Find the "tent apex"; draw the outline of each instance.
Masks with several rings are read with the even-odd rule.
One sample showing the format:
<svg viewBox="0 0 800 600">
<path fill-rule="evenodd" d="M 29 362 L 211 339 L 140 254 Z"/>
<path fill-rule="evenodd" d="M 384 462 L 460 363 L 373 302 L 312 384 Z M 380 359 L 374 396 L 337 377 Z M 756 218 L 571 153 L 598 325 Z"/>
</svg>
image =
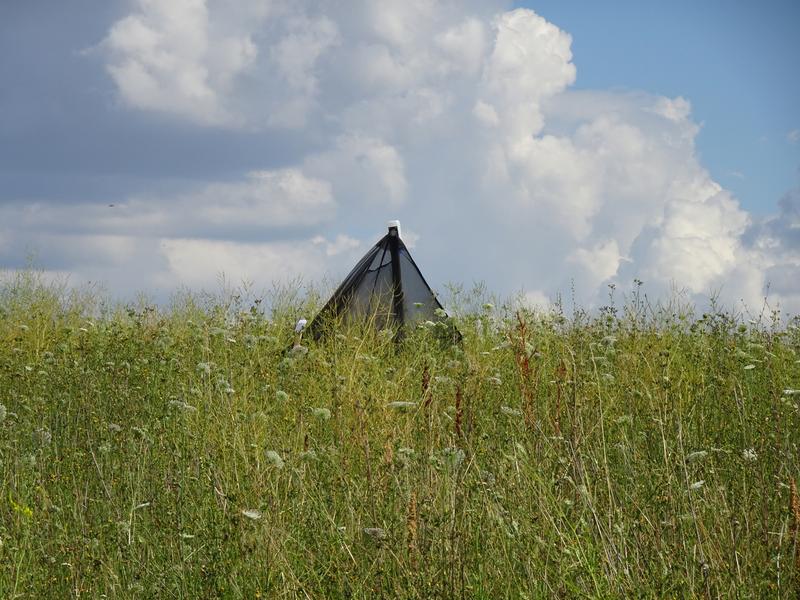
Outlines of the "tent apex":
<svg viewBox="0 0 800 600">
<path fill-rule="evenodd" d="M 401 228 L 400 221 L 398 220 L 390 220 L 387 225 L 388 227 L 389 232 L 391 233 L 392 229 L 395 229 L 397 233 L 397 238 L 401 237 Z"/>
</svg>

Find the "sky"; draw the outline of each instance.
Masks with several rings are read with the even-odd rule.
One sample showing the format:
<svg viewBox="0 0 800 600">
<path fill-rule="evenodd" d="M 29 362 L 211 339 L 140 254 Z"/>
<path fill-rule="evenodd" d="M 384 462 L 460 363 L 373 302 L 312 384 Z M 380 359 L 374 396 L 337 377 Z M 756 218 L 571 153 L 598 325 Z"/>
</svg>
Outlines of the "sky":
<svg viewBox="0 0 800 600">
<path fill-rule="evenodd" d="M 130 0 L 61 2 L 0 3 L 0 268 L 10 272 L 32 264 L 74 284 L 99 281 L 111 296 L 125 301 L 141 292 L 163 300 L 179 287 L 214 290 L 221 276 L 265 288 L 282 280 L 335 283 L 384 232 L 386 220 L 401 219 L 405 240 L 433 288 L 482 281 L 499 295 L 517 294 L 530 304 L 546 304 L 566 292 L 588 307 L 601 305 L 611 284 L 627 290 L 639 278 L 653 298 L 678 292 L 701 306 L 712 294 L 731 306 L 758 312 L 764 301 L 791 314 L 800 310 L 800 42 L 794 33 L 800 12 L 797 2 L 574 2 L 438 1 Z"/>
</svg>

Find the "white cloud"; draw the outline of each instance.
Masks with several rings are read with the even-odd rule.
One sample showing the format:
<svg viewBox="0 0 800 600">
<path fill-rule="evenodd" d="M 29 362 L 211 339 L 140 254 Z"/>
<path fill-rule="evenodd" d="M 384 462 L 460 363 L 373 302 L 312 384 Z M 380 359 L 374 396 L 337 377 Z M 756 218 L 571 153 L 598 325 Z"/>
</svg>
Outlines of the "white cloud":
<svg viewBox="0 0 800 600">
<path fill-rule="evenodd" d="M 137 0 L 138 10 L 113 25 L 103 44 L 109 53 L 108 71 L 117 85 L 122 100 L 133 107 L 179 114 L 193 120 L 209 124 L 235 123 L 239 118 L 228 111 L 224 104 L 225 94 L 229 92 L 236 77 L 254 63 L 258 50 L 250 35 L 234 32 L 216 31 L 204 0 Z"/>
<path fill-rule="evenodd" d="M 104 216 L 87 207 L 81 218 L 97 225 L 88 234 L 130 235 L 150 231 L 170 241 L 160 250 L 168 272 L 182 272 L 191 282 L 204 280 L 203 272 L 225 267 L 268 274 L 293 272 L 315 277 L 322 263 L 345 272 L 363 234 L 396 216 L 420 235 L 417 260 L 431 282 L 484 280 L 501 294 L 525 288 L 537 302 L 574 284 L 580 301 L 601 302 L 608 283 L 626 284 L 638 276 L 651 290 L 667 292 L 674 283 L 698 296 L 721 289 L 724 299 L 756 304 L 771 281 L 771 293 L 787 306 L 800 306 L 799 237 L 782 223 L 795 218 L 791 202 L 775 220 L 754 221 L 700 163 L 694 144 L 699 130 L 688 100 L 645 93 L 571 89 L 578 73 L 572 61 L 571 36 L 529 9 L 507 10 L 507 2 L 372 2 L 353 0 L 341 6 L 314 0 L 291 3 L 238 0 L 236 11 L 217 0 L 138 0 L 135 11 L 112 26 L 102 47 L 121 98 L 129 105 L 221 127 L 247 128 L 268 138 L 275 128 L 295 130 L 301 155 L 292 169 L 253 173 L 239 182 L 220 182 L 164 199 L 127 199 L 114 215 Z M 29 209 L 8 216 L 25 222 L 30 230 L 63 229 L 69 217 L 60 208 Z M 257 230 L 273 242 L 256 243 Z"/>
<path fill-rule="evenodd" d="M 406 197 L 407 188 L 404 161 L 397 149 L 380 139 L 358 134 L 349 134 L 338 137 L 329 151 L 311 156 L 305 162 L 304 170 L 332 182 L 337 196 L 350 198 L 352 202 L 362 197 L 367 204 L 380 202 L 395 206 L 403 203 Z"/>
<path fill-rule="evenodd" d="M 315 227 L 332 222 L 336 209 L 330 183 L 307 176 L 297 169 L 252 171 L 241 181 L 209 183 L 175 196 L 136 197 L 112 204 L 13 203 L 0 206 L 0 238 L 13 252 L 6 253 L 6 259 L 22 266 L 32 252 L 37 262 L 76 272 L 76 282 L 101 279 L 113 283 L 115 293 L 129 293 L 143 287 L 173 288 L 177 285 L 212 285 L 221 271 L 236 279 L 246 276 L 267 281 L 286 278 L 302 273 L 310 277 L 322 276 L 328 258 L 339 255 L 351 258 L 361 242 L 341 233 L 332 241 L 321 238 L 321 248 L 309 241 Z M 259 241 L 277 236 L 287 237 L 286 241 Z"/>
<path fill-rule="evenodd" d="M 330 184 L 323 180 L 306 176 L 298 169 L 252 171 L 241 181 L 209 183 L 170 197 L 133 197 L 110 206 L 103 204 L 81 204 L 77 205 L 41 203 L 11 204 L 0 207 L 4 222 L 15 229 L 9 231 L 47 231 L 65 233 L 83 232 L 89 235 L 104 233 L 149 237 L 168 236 L 217 237 L 221 235 L 236 237 L 260 235 L 285 229 L 305 230 L 331 221 L 337 209 Z"/>
<path fill-rule="evenodd" d="M 787 139 L 790 143 L 795 144 L 799 141 L 800 141 L 800 129 L 794 129 L 787 133 Z"/>
<path fill-rule="evenodd" d="M 320 280 L 330 266 L 328 258 L 343 253 L 352 259 L 352 250 L 358 246 L 358 241 L 353 244 L 350 239 L 341 237 L 333 242 L 314 243 L 314 240 L 303 239 L 282 242 L 246 243 L 226 241 L 188 239 L 166 239 L 161 242 L 161 250 L 167 262 L 169 277 L 173 277 L 182 284 L 193 287 L 212 287 L 222 275 L 231 282 L 252 281 L 290 281 L 301 276 L 307 281 Z"/>
</svg>

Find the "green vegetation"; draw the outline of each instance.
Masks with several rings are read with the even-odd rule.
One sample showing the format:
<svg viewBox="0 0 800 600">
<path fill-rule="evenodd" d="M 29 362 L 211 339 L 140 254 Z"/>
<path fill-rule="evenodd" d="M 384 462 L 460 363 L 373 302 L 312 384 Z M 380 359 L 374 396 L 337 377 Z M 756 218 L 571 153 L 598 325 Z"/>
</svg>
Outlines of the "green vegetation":
<svg viewBox="0 0 800 600">
<path fill-rule="evenodd" d="M 412 332 L 398 349 L 386 334 L 342 328 L 322 343 L 288 353 L 295 319 L 314 310 L 297 300 L 279 302 L 265 315 L 260 304 L 230 295 L 215 299 L 180 298 L 167 310 L 146 305 L 112 308 L 43 283 L 31 272 L 7 278 L 0 288 L 0 597 L 319 598 L 788 597 L 800 594 L 799 503 L 793 482 L 800 477 L 800 330 L 796 321 L 742 321 L 720 311 L 696 319 L 673 307 L 651 308 L 636 294 L 617 310 L 611 305 L 593 315 L 521 312 L 455 296 L 462 346 L 443 345 L 433 323 Z"/>
</svg>

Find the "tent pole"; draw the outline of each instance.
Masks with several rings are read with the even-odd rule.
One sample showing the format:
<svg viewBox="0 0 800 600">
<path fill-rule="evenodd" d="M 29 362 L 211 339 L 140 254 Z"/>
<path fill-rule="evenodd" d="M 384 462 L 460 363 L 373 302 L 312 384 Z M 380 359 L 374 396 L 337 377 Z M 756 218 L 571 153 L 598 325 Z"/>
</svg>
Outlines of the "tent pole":
<svg viewBox="0 0 800 600">
<path fill-rule="evenodd" d="M 402 327 L 404 323 L 403 296 L 401 282 L 400 264 L 399 255 L 399 233 L 397 227 L 389 227 L 389 246 L 391 257 L 393 285 L 393 312 L 400 328 L 398 332 Z"/>
</svg>

